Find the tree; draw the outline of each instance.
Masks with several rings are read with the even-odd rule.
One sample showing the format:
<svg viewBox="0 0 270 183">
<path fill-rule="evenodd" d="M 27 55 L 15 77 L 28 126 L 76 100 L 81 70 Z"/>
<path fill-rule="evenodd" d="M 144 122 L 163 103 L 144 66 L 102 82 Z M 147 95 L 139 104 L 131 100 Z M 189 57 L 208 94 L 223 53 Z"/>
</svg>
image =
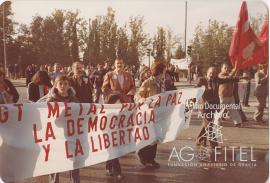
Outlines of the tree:
<svg viewBox="0 0 270 183">
<path fill-rule="evenodd" d="M 99 63 L 103 63 L 104 61 L 108 61 L 112 62 L 116 59 L 117 37 L 118 27 L 115 21 L 115 11 L 110 7 L 108 7 L 106 16 L 98 16 L 90 22 L 89 29 L 89 35 L 87 47 L 84 52 L 84 60 L 88 62 L 96 64 Z"/>
<path fill-rule="evenodd" d="M 67 24 L 66 25 L 66 39 L 68 43 L 70 51 L 70 55 L 72 60 L 72 62 L 80 61 L 79 54 L 79 42 L 77 34 L 77 24 L 79 24 L 82 20 L 82 19 L 78 17 L 79 13 L 77 10 L 74 14 L 74 12 L 68 11 L 66 15 Z"/>
<path fill-rule="evenodd" d="M 31 34 L 30 27 L 24 24 L 21 24 L 18 29 L 18 35 L 15 41 L 15 43 L 19 48 L 18 52 L 17 52 L 19 60 L 23 69 L 27 67 L 26 66 L 32 63 L 35 63 L 36 59 L 36 56 L 34 52 L 34 48 L 31 42 Z"/>
<path fill-rule="evenodd" d="M 35 60 L 39 63 L 45 62 L 43 56 L 44 58 L 43 52 L 45 48 L 45 45 L 43 37 L 43 19 L 41 16 L 37 15 L 34 18 L 33 16 L 33 20 L 30 26 L 30 31 L 28 32 L 29 31 L 25 32 L 24 30 L 24 35 L 27 36 L 29 36 L 28 35 L 26 35 L 31 33 L 31 35 L 29 35 L 30 39 L 31 43 L 33 56 Z M 26 47 L 26 45 L 23 46 Z"/>
<path fill-rule="evenodd" d="M 106 61 L 114 61 L 117 55 L 124 58 L 129 65 L 138 65 L 141 59 L 145 54 L 150 41 L 149 36 L 145 34 L 143 29 L 144 23 L 143 17 L 130 17 L 128 24 L 122 27 L 118 26 L 115 20 L 115 11 L 110 7 L 108 7 L 106 15 L 96 17 L 88 23 L 87 21 L 79 17 L 79 12 L 66 11 L 60 10 L 55 10 L 51 15 L 44 17 L 37 15 L 34 16 L 29 26 L 25 25 L 20 25 L 19 29 L 19 34 L 15 41 L 16 45 L 12 48 L 20 54 L 23 61 L 29 63 L 44 64 L 58 62 L 64 65 L 70 65 L 72 62 L 81 60 L 80 56 L 83 52 L 83 61 L 85 62 L 97 64 Z"/>
<path fill-rule="evenodd" d="M 96 17 L 89 26 L 89 36 L 88 41 L 87 48 L 84 53 L 84 61 L 90 63 L 98 63 L 101 61 L 100 56 L 100 35 L 101 21 L 101 17 Z"/>
<path fill-rule="evenodd" d="M 89 26 L 87 21 L 83 19 L 77 24 L 77 31 L 78 41 L 79 53 L 83 54 L 82 55 L 82 61 L 85 61 L 85 53 L 87 49 L 88 45 L 87 46 L 89 39 L 89 32 L 88 28 Z M 81 61 L 81 58 L 80 59 Z"/>
<path fill-rule="evenodd" d="M 40 64 L 44 64 L 58 62 L 65 65 L 71 63 L 70 51 L 69 46 L 69 36 L 66 35 L 66 27 L 65 27 L 67 20 L 66 21 L 65 11 L 59 10 L 55 10 L 51 15 L 44 18 L 38 15 L 34 16 L 28 28 L 26 25 L 21 25 L 19 29 L 19 35 L 17 39 L 16 38 L 17 42 L 21 44 L 20 49 L 21 58 L 23 62 Z"/>
<path fill-rule="evenodd" d="M 100 29 L 100 60 L 103 62 L 107 60 L 111 62 L 112 62 L 115 60 L 116 56 L 117 32 L 117 25 L 115 21 L 115 11 L 110 7 L 108 7 L 107 10 L 107 15 L 102 17 L 102 21 Z"/>
<path fill-rule="evenodd" d="M 229 56 L 229 51 L 232 35 L 233 29 L 226 24 L 218 22 L 215 20 L 213 21 L 209 20 L 209 27 L 204 30 L 202 27 L 202 25 L 198 25 L 195 30 L 194 38 L 191 45 L 193 50 L 192 53 L 192 62 L 195 64 L 203 65 L 205 67 L 202 69 L 206 70 L 208 66 L 214 65 L 218 66 L 222 63 L 225 62 L 230 63 Z"/>
<path fill-rule="evenodd" d="M 146 33 L 145 34 L 143 29 L 144 23 L 144 17 L 140 16 L 136 16 L 138 17 L 130 17 L 128 27 L 129 25 L 130 33 L 129 43 L 128 52 L 128 60 L 125 62 L 130 65 L 134 65 L 138 66 L 142 57 L 142 56 L 146 54 L 146 50 L 150 42 L 149 38 L 148 40 L 148 36 Z"/>
<path fill-rule="evenodd" d="M 126 27 L 122 27 L 124 28 L 119 28 L 117 32 L 117 56 L 121 57 L 122 58 L 127 61 L 128 59 L 128 49 L 129 43 Z"/>
<path fill-rule="evenodd" d="M 51 15 L 53 16 L 47 16 L 44 20 L 43 27 L 44 49 L 41 55 L 42 59 L 42 63 L 52 63 L 57 62 L 61 63 L 65 65 L 71 63 L 70 53 L 69 52 L 67 38 L 65 38 L 65 28 L 64 26 L 66 21 L 64 12 L 61 10 L 55 10 L 55 12 Z"/>
<path fill-rule="evenodd" d="M 175 51 L 174 55 L 173 55 L 175 59 L 180 59 L 185 58 L 185 50 L 180 43 L 179 45 Z"/>
<path fill-rule="evenodd" d="M 172 56 L 171 49 L 173 45 L 172 38 L 172 30 L 168 29 L 166 33 L 166 50 L 165 52 L 166 58 L 165 58 L 167 62 L 170 62 Z"/>
<path fill-rule="evenodd" d="M 73 62 L 80 61 L 79 56 L 79 49 L 78 42 L 77 31 L 76 27 L 77 23 L 74 23 L 73 27 L 72 28 L 72 38 L 71 53 L 73 61 Z"/>
<path fill-rule="evenodd" d="M 166 40 L 167 40 L 166 37 L 166 33 L 164 29 L 165 28 L 159 27 L 158 26 L 157 33 L 154 37 L 153 48 L 153 50 L 155 59 L 162 61 L 166 60 L 165 59 L 165 52 L 167 47 Z"/>
</svg>

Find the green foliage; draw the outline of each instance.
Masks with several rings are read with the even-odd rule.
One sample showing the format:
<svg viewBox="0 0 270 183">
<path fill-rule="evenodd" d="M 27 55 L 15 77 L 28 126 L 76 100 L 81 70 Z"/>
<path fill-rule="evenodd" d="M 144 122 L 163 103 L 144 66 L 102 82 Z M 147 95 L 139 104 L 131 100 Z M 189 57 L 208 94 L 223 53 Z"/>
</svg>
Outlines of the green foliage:
<svg viewBox="0 0 270 183">
<path fill-rule="evenodd" d="M 139 65 L 140 58 L 142 58 L 142 56 L 146 54 L 146 50 L 150 42 L 149 41 L 148 35 L 144 33 L 143 29 L 144 23 L 144 19 L 142 16 L 138 16 L 136 17 L 130 17 L 129 23 L 130 33 L 129 43 L 128 50 L 128 58 L 127 63 L 130 64 Z"/>
<path fill-rule="evenodd" d="M 98 16 L 90 22 L 89 29 L 89 37 L 87 47 L 84 52 L 84 61 L 92 64 L 102 63 L 106 61 L 113 63 L 116 57 L 117 56 L 122 57 L 128 65 L 138 65 L 141 57 L 145 54 L 145 50 L 149 43 L 148 39 L 148 35 L 145 34 L 143 30 L 144 20 L 143 22 L 143 17 L 130 17 L 128 24 L 121 27 L 118 26 L 115 20 L 115 14 L 114 10 L 110 7 L 108 7 L 106 16 Z"/>
<path fill-rule="evenodd" d="M 122 27 L 124 28 L 119 28 L 117 34 L 118 38 L 117 39 L 117 55 L 121 57 L 125 60 L 128 60 L 128 52 L 129 42 L 128 38 L 127 31 L 126 27 Z"/>
<path fill-rule="evenodd" d="M 230 27 L 226 24 L 222 22 L 221 23 L 216 21 L 216 20 L 213 21 L 209 20 L 209 24 L 208 28 L 204 29 L 203 28 L 201 24 L 197 26 L 195 31 L 194 38 L 191 45 L 192 47 L 192 60 L 193 64 L 197 64 L 203 66 L 204 72 L 209 66 L 214 65 L 218 66 L 222 63 L 225 62 L 229 62 L 229 50 L 233 31 L 232 27 Z"/>
<path fill-rule="evenodd" d="M 185 58 L 185 50 L 181 44 L 180 44 L 175 51 L 174 55 L 173 55 L 175 59 L 180 59 Z"/>
<path fill-rule="evenodd" d="M 157 33 L 154 37 L 153 48 L 154 56 L 156 60 L 163 61 L 165 60 L 165 52 L 167 47 L 166 40 L 166 32 L 163 27 L 158 27 L 157 29 Z"/>
</svg>

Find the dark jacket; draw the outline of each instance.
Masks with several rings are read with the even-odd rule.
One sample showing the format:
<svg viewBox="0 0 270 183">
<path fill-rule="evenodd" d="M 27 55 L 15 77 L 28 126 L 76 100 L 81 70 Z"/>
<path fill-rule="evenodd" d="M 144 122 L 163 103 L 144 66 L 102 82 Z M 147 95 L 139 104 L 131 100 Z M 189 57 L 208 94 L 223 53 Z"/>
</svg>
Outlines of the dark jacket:
<svg viewBox="0 0 270 183">
<path fill-rule="evenodd" d="M 165 75 L 165 83 L 164 81 L 165 85 L 165 89 L 166 91 L 177 90 L 176 85 L 175 87 L 174 82 L 173 75 L 171 74 L 172 73 L 167 71 Z"/>
<path fill-rule="evenodd" d="M 31 80 L 35 73 L 35 69 L 33 67 L 29 65 L 26 69 L 25 72 L 26 81 L 26 85 L 28 85 L 31 81 Z"/>
<path fill-rule="evenodd" d="M 259 96 L 264 97 L 268 95 L 268 77 L 266 77 L 266 73 L 265 75 L 262 71 L 259 71 L 255 73 L 255 90 L 254 92 L 255 96 Z"/>
<path fill-rule="evenodd" d="M 103 75 L 104 77 L 103 72 L 102 70 L 99 71 L 94 71 L 94 73 L 92 73 L 90 77 L 91 81 L 93 84 L 93 85 L 96 89 L 100 89 L 102 87 L 103 81 Z"/>
<path fill-rule="evenodd" d="M 239 91 L 239 83 L 237 82 L 235 82 L 233 86 L 233 94 L 235 101 L 236 104 L 239 104 L 240 102 L 239 93 L 238 89 Z"/>
<path fill-rule="evenodd" d="M 209 80 L 207 77 L 201 77 L 198 82 L 197 87 L 205 86 L 205 90 L 203 95 L 202 98 L 204 101 L 205 102 L 212 104 L 219 104 L 219 85 L 221 84 L 233 82 L 239 81 L 239 79 L 237 78 L 222 78 L 214 77 L 214 78 Z"/>
<path fill-rule="evenodd" d="M 91 103 L 93 102 L 92 97 L 93 85 L 88 77 L 82 76 L 81 79 L 81 83 L 79 83 L 78 79 L 77 79 L 73 76 L 71 77 L 70 78 L 70 82 L 73 89 L 75 90 L 76 94 L 75 96 L 77 97 L 80 103 Z"/>
<path fill-rule="evenodd" d="M 13 100 L 12 98 L 13 102 L 14 103 L 18 102 L 19 98 L 19 95 L 16 89 L 12 83 L 7 79 L 4 79 L 4 83 L 5 83 L 7 87 L 7 91 L 11 96 L 12 94 Z"/>
<path fill-rule="evenodd" d="M 219 88 L 219 96 L 222 97 L 232 97 L 234 96 L 233 91 L 234 93 L 234 80 L 231 80 L 231 82 L 228 82 L 220 83 Z M 229 73 L 231 74 L 224 73 L 220 73 L 218 76 L 219 79 L 234 79 L 235 77 L 234 78 L 232 74 L 233 72 Z M 239 81 L 238 79 L 237 83 Z"/>
<path fill-rule="evenodd" d="M 42 97 L 44 96 L 40 96 L 39 87 L 40 86 L 32 82 L 30 82 L 28 86 L 28 91 L 27 89 L 28 95 L 28 100 L 35 102 L 37 101 Z M 44 92 L 45 96 L 47 94 L 45 90 Z M 48 86 L 48 89 L 52 87 L 50 86 Z"/>
<path fill-rule="evenodd" d="M 80 101 L 75 97 L 76 93 L 73 88 L 70 88 L 68 91 L 68 95 L 67 97 L 63 97 L 59 95 L 57 89 L 54 87 L 50 89 L 49 93 L 37 101 L 38 102 L 72 102 L 77 103 Z"/>
</svg>

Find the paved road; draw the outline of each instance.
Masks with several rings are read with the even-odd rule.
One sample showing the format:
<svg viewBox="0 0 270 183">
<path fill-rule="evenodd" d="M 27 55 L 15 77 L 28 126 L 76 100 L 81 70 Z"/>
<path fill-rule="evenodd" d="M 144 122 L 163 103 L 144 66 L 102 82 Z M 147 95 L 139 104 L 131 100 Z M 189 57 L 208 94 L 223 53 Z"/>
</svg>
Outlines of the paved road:
<svg viewBox="0 0 270 183">
<path fill-rule="evenodd" d="M 175 157 L 168 161 L 174 147 L 178 152 L 182 150 L 180 154 L 183 159 L 187 159 L 191 158 L 192 154 L 198 155 L 201 150 L 194 146 L 194 142 L 202 120 L 198 119 L 196 111 L 193 115 L 190 126 L 190 128 L 183 131 L 176 141 L 169 143 L 158 145 L 157 161 L 161 164 L 160 169 L 155 170 L 143 167 L 137 159 L 136 155 L 132 153 L 120 158 L 123 173 L 127 178 L 122 182 L 135 183 L 141 182 L 144 183 L 163 183 L 167 182 L 176 183 L 218 183 L 262 183 L 266 182 L 268 176 L 269 150 L 269 146 L 268 131 L 269 133 L 268 123 L 264 125 L 258 125 L 251 120 L 257 103 L 253 95 L 251 93 L 250 103 L 250 107 L 244 109 L 249 121 L 244 128 L 237 128 L 233 126 L 232 122 L 228 120 L 222 123 L 223 145 L 223 156 L 226 149 L 226 162 L 224 156 L 219 157 L 215 164 L 208 164 L 195 157 L 192 161 L 188 162 L 180 161 Z M 81 169 L 81 183 L 96 183 L 113 182 L 113 178 L 105 176 L 104 171 L 105 164 L 103 163 L 97 165 Z M 21 79 L 14 82 L 21 95 L 20 101 L 23 102 L 26 98 L 26 89 Z M 19 183 L 47 183 L 48 179 L 46 175 L 41 177 L 33 178 L 16 182 Z M 60 173 L 60 182 L 65 183 L 69 182 L 68 173 Z M 243 159 L 247 159 L 244 165 L 239 163 L 241 158 L 240 147 L 247 153 Z M 177 83 L 177 87 L 187 87 L 187 82 Z M 242 86 L 240 83 L 239 90 L 240 97 L 242 97 Z M 266 120 L 268 121 L 268 111 L 265 111 Z M 236 146 L 234 152 L 229 146 Z M 251 92 L 255 86 L 253 81 Z"/>
</svg>

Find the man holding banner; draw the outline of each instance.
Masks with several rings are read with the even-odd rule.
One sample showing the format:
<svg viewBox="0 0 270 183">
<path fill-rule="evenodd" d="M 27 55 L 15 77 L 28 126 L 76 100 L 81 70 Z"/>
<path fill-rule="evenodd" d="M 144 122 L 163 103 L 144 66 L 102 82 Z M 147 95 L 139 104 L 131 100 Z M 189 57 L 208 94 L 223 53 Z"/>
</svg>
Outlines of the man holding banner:
<svg viewBox="0 0 270 183">
<path fill-rule="evenodd" d="M 165 90 L 164 80 L 166 71 L 166 66 L 164 63 L 155 61 L 151 66 L 151 70 L 152 76 L 143 82 L 138 92 L 138 100 L 144 100 L 149 97 L 160 93 L 164 92 Z M 138 155 L 142 164 L 146 166 L 151 166 L 155 168 L 159 168 L 160 165 L 155 161 L 156 154 L 157 150 L 157 144 L 154 144 L 146 146 L 138 151 Z"/>
<path fill-rule="evenodd" d="M 175 140 L 183 129 L 188 128 L 191 116 L 191 112 L 187 115 L 185 102 L 194 99 L 198 100 L 204 91 L 204 88 L 186 88 L 183 89 L 165 92 L 150 97 L 144 102 L 140 104 L 136 103 L 121 103 L 125 97 L 119 96 L 115 104 L 73 103 L 68 103 L 67 101 L 42 103 L 6 104 L 0 104 L 0 177 L 8 182 L 39 176 L 74 170 L 81 168 L 98 164 L 107 161 L 108 173 L 114 173 L 116 181 L 122 180 L 120 165 L 117 159 L 129 153 L 137 151 L 152 144 L 170 142 Z M 112 79 L 114 72 L 106 76 L 106 84 L 103 88 L 106 92 L 113 93 L 116 89 Z M 122 95 L 133 94 L 134 83 L 130 83 L 124 73 L 125 86 L 121 88 Z"/>
<path fill-rule="evenodd" d="M 128 73 L 124 71 L 124 62 L 122 58 L 116 58 L 115 63 L 115 70 L 111 72 L 109 72 L 105 75 L 102 90 L 104 92 L 105 98 L 105 103 L 109 104 L 124 103 L 131 103 L 135 94 L 136 88 L 135 89 L 135 84 L 131 75 Z M 111 176 L 115 176 L 116 181 L 121 181 L 124 177 L 121 173 L 121 169 L 120 164 L 118 158 L 114 159 L 113 159 L 106 162 L 106 171 L 107 175 Z"/>
</svg>

